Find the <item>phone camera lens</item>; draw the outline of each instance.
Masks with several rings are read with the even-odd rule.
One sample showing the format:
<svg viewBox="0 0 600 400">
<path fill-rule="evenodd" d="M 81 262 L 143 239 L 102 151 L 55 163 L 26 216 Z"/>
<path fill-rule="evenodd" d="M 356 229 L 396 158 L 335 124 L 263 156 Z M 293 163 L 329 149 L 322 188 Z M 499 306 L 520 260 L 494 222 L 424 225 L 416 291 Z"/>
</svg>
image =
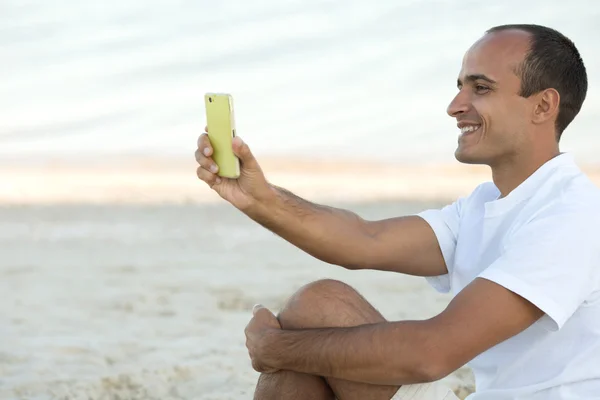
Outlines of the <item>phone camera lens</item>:
<svg viewBox="0 0 600 400">
<path fill-rule="evenodd" d="M 212 102 L 212 98 L 210 96 L 209 98 L 209 102 Z"/>
</svg>

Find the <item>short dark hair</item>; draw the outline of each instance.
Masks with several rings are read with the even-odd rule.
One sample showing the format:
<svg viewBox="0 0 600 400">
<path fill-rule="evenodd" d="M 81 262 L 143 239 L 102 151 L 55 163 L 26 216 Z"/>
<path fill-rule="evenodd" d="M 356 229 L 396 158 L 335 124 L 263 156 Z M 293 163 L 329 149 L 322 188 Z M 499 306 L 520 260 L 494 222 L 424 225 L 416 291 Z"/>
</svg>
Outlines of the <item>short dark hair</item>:
<svg viewBox="0 0 600 400">
<path fill-rule="evenodd" d="M 559 112 L 555 124 L 557 139 L 559 141 L 563 132 L 579 112 L 586 97 L 588 83 L 585 66 L 577 48 L 571 40 L 556 30 L 543 26 L 532 24 L 509 24 L 492 27 L 485 32 L 490 33 L 508 30 L 520 30 L 531 34 L 531 41 L 530 48 L 522 64 L 516 71 L 521 79 L 520 96 L 528 97 L 543 90 L 550 88 L 557 90 L 560 96 Z"/>
</svg>

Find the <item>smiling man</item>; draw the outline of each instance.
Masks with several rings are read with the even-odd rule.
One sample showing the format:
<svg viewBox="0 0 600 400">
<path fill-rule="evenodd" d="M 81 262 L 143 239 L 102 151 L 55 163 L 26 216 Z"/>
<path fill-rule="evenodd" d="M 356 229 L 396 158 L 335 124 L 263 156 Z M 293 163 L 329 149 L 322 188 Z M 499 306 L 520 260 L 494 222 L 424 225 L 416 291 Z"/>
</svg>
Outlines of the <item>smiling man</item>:
<svg viewBox="0 0 600 400">
<path fill-rule="evenodd" d="M 261 373 L 254 399 L 393 399 L 448 400 L 456 397 L 438 381 L 468 362 L 475 374 L 477 389 L 468 400 L 546 400 L 598 398 L 600 391 L 600 303 L 600 190 L 581 172 L 570 155 L 559 150 L 560 136 L 578 113 L 586 96 L 587 79 L 584 65 L 574 43 L 555 30 L 534 25 L 514 25 L 491 28 L 466 52 L 458 78 L 458 91 L 447 110 L 461 130 L 455 155 L 460 162 L 489 165 L 494 181 L 480 184 L 471 194 L 443 208 L 380 221 L 366 221 L 351 212 L 311 203 L 268 183 L 247 145 L 237 138 L 233 146 L 243 165 L 239 180 L 218 179 L 210 170 L 212 149 L 205 133 L 200 137 L 196 154 L 199 178 L 251 218 L 318 259 L 350 269 L 373 269 L 423 276 L 439 291 L 453 293 L 453 300 L 442 313 L 424 321 L 388 321 L 355 290 L 342 282 L 326 280 L 309 283 L 293 295 L 278 316 L 258 305 L 245 331 L 253 367 Z"/>
</svg>

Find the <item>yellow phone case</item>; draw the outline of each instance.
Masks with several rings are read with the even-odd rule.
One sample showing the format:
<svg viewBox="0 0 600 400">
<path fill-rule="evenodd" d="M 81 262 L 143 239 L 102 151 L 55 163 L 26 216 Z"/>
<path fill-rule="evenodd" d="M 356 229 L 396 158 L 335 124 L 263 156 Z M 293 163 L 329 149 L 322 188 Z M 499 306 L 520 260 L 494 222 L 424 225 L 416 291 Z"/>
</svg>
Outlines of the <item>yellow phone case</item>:
<svg viewBox="0 0 600 400">
<path fill-rule="evenodd" d="M 239 160 L 232 150 L 232 140 L 235 135 L 235 125 L 233 109 L 233 100 L 231 95 L 220 93 L 207 93 L 205 96 L 205 103 L 208 132 L 209 139 L 213 148 L 213 153 L 212 157 L 219 169 L 217 174 L 222 177 L 231 178 L 238 178 L 240 174 L 240 167 Z"/>
</svg>

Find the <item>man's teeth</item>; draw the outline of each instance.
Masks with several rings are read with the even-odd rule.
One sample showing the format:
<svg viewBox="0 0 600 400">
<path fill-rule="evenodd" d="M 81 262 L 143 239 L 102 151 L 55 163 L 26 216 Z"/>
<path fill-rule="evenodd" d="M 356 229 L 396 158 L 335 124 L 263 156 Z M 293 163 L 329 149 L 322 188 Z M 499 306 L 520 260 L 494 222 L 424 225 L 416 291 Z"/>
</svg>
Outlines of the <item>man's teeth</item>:
<svg viewBox="0 0 600 400">
<path fill-rule="evenodd" d="M 476 126 L 466 126 L 462 128 L 461 129 L 461 134 L 464 134 L 469 132 L 473 132 L 479 129 L 480 126 L 478 125 Z"/>
</svg>

